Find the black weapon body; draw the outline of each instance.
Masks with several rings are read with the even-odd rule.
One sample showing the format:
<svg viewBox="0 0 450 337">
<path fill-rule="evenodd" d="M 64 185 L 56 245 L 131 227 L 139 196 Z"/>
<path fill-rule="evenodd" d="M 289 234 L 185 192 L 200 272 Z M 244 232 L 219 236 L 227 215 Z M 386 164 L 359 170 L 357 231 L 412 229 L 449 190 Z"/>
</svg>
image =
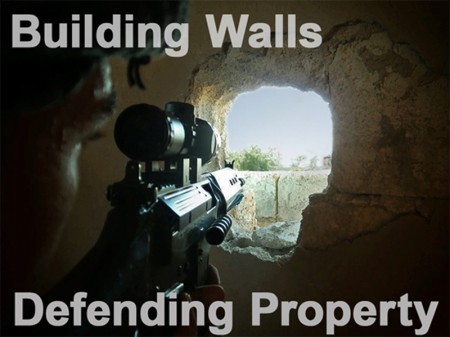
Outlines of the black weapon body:
<svg viewBox="0 0 450 337">
<path fill-rule="evenodd" d="M 231 225 L 231 220 L 226 212 L 241 198 L 242 184 L 234 170 L 227 168 L 208 174 L 203 181 L 164 194 L 159 197 L 151 217 L 152 229 L 150 236 L 158 239 L 151 241 L 150 248 L 152 280 L 155 285 L 166 291 L 178 291 L 182 287 L 189 291 L 194 290 L 196 286 L 205 284 L 210 246 L 219 244 L 223 241 L 228 230 Z"/>
<path fill-rule="evenodd" d="M 144 264 L 145 288 L 146 298 L 153 297 L 156 292 L 165 292 L 166 296 L 183 291 L 192 291 L 197 286 L 205 284 L 209 258 L 210 246 L 222 243 L 233 221 L 226 213 L 242 200 L 243 179 L 239 178 L 236 171 L 228 167 L 217 171 L 201 175 L 199 181 L 182 187 L 164 186 L 146 183 L 142 176 L 149 176 L 140 172 L 141 166 L 138 162 L 130 161 L 127 166 L 126 175 L 122 181 L 113 185 L 109 190 L 108 195 L 111 202 L 116 207 L 110 212 L 134 213 L 135 228 L 136 232 L 129 246 L 130 261 L 135 261 L 136 265 Z"/>
<path fill-rule="evenodd" d="M 107 216 L 103 230 L 97 242 L 77 265 L 43 300 L 48 303 L 55 300 L 69 303 L 76 292 L 87 292 L 87 302 L 102 301 L 110 305 L 116 301 L 132 301 L 138 305 L 146 301 L 153 301 L 161 291 L 167 299 L 175 297 L 184 291 L 189 292 L 206 283 L 211 245 L 219 245 L 224 239 L 233 221 L 226 213 L 241 202 L 244 181 L 230 165 L 214 172 L 201 173 L 202 165 L 213 157 L 217 148 L 215 132 L 207 122 L 194 117 L 192 105 L 184 103 L 169 103 L 164 111 L 156 107 L 144 105 L 133 106 L 123 112 L 116 123 L 116 144 L 130 159 L 127 164 L 124 179 L 108 187 L 107 197 L 112 207 Z M 16 330 L 23 335 L 109 335 L 133 335 L 137 327 L 117 326 L 109 325 L 102 328 L 92 327 L 85 322 L 80 326 L 65 326 L 57 328 L 44 323 L 27 330 Z M 154 329 L 143 334 L 168 334 L 170 330 Z"/>
</svg>

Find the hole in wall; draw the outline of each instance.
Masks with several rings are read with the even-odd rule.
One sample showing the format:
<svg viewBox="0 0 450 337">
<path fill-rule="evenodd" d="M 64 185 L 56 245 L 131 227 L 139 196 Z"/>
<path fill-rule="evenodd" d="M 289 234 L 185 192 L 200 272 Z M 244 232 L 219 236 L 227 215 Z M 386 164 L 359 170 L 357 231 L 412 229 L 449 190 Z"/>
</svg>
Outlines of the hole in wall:
<svg viewBox="0 0 450 337">
<path fill-rule="evenodd" d="M 379 24 L 360 21 L 352 21 L 330 28 L 321 48 L 313 49 L 298 49 L 292 48 L 256 50 L 248 49 L 224 49 L 207 57 L 193 69 L 186 100 L 196 105 L 198 116 L 207 120 L 215 126 L 220 133 L 222 146 L 226 143 L 226 118 L 233 102 L 240 93 L 258 88 L 263 85 L 289 85 L 301 89 L 314 90 L 329 102 L 333 116 L 333 152 L 331 172 L 328 179 L 333 188 L 329 188 L 316 198 L 312 198 L 303 219 L 300 241 L 304 249 L 324 249 L 372 232 L 386 224 L 390 214 L 404 214 L 405 209 L 386 209 L 386 197 L 435 195 L 436 187 L 446 184 L 427 184 L 428 180 L 422 178 L 437 172 L 442 181 L 442 161 L 433 159 L 426 166 L 422 160 L 430 151 L 422 144 L 430 144 L 430 139 L 423 140 L 424 133 L 418 135 L 420 141 L 409 145 L 407 154 L 401 146 L 404 142 L 380 142 L 394 129 L 400 132 L 406 130 L 414 135 L 415 125 L 404 125 L 398 113 L 399 108 L 422 121 L 420 114 L 430 108 L 426 96 L 430 91 L 438 102 L 448 90 L 446 79 L 438 76 L 427 82 L 426 88 L 420 85 L 424 74 L 428 74 L 429 70 L 419 55 L 409 46 L 392 40 L 389 34 Z M 388 74 L 372 66 L 392 63 L 393 58 L 413 70 L 407 74 L 400 69 Z M 439 118 L 443 116 L 447 105 L 443 103 L 435 114 L 436 138 L 445 133 L 439 126 L 447 126 Z M 209 169 L 220 168 L 227 157 L 223 146 Z M 405 161 L 396 159 L 405 157 L 420 170 L 408 170 L 406 177 L 402 168 Z M 348 226 L 352 219 L 361 224 L 361 216 L 367 220 L 360 226 Z M 440 196 L 447 192 L 438 188 Z M 389 121 L 387 132 L 383 127 Z M 361 55 L 361 50 L 369 52 Z"/>
<path fill-rule="evenodd" d="M 235 222 L 233 231 L 230 236 L 230 245 L 233 249 L 250 247 L 261 250 L 254 254 L 266 260 L 279 260 L 290 256 L 296 246 L 300 229 L 302 211 L 309 204 L 309 195 L 322 192 L 327 187 L 327 178 L 331 168 L 332 134 L 331 113 L 327 104 L 321 96 L 314 92 L 304 92 L 291 87 L 262 87 L 256 90 L 239 94 L 232 103 L 226 122 L 228 159 L 235 160 L 235 166 L 246 181 L 244 192 L 245 198 L 242 204 L 232 212 Z"/>
</svg>

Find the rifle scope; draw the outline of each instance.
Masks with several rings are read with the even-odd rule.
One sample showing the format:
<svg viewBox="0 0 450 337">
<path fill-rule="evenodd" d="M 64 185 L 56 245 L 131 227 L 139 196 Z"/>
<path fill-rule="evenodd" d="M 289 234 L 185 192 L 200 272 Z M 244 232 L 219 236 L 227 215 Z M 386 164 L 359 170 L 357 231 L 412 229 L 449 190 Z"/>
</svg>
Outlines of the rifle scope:
<svg viewBox="0 0 450 337">
<path fill-rule="evenodd" d="M 216 153 L 218 140 L 214 129 L 207 121 L 194 117 L 194 106 L 188 103 L 172 102 L 166 104 L 164 111 L 154 105 L 142 104 L 133 105 L 125 109 L 118 117 L 115 126 L 114 135 L 117 146 L 126 156 L 134 160 L 143 161 L 163 160 L 178 157 L 196 157 L 202 159 L 202 164 L 206 164 Z"/>
</svg>

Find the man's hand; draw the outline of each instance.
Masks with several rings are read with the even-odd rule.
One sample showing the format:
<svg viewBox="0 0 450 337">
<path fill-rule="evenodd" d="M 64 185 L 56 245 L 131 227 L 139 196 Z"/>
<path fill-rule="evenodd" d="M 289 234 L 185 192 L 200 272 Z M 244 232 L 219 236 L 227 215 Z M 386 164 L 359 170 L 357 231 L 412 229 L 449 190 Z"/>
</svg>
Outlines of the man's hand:
<svg viewBox="0 0 450 337">
<path fill-rule="evenodd" d="M 220 283 L 220 277 L 217 268 L 209 264 L 208 269 L 207 284 L 203 286 L 197 287 L 195 291 L 190 294 L 186 293 L 182 293 L 180 297 L 181 301 L 201 301 L 205 306 L 205 312 L 208 312 L 208 309 L 211 304 L 216 301 L 224 301 L 225 297 L 224 290 Z M 207 335 L 209 331 L 208 327 L 210 323 L 206 322 L 206 327 L 196 327 L 196 321 L 195 312 L 191 310 L 190 313 L 190 320 L 191 324 L 188 326 L 178 326 L 175 330 L 174 336 L 203 336 Z"/>
</svg>

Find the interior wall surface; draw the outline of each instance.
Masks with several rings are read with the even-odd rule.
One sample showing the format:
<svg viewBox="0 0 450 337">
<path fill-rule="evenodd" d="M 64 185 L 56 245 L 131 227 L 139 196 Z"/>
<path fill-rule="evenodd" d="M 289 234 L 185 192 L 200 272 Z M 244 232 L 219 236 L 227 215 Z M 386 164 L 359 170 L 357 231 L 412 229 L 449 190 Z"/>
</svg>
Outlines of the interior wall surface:
<svg viewBox="0 0 450 337">
<path fill-rule="evenodd" d="M 265 85 L 289 85 L 304 90 L 314 90 L 329 102 L 333 118 L 333 145 L 332 168 L 326 193 L 313 196 L 304 213 L 298 247 L 291 260 L 281 265 L 261 261 L 252 255 L 232 254 L 214 248 L 210 259 L 219 269 L 228 300 L 234 303 L 232 335 L 325 335 L 323 324 L 310 328 L 300 325 L 292 315 L 292 325 L 281 327 L 279 314 L 267 315 L 259 328 L 251 325 L 251 293 L 261 291 L 274 292 L 280 300 L 313 301 L 320 302 L 343 300 L 350 304 L 362 301 L 398 300 L 404 294 L 417 301 L 439 301 L 439 306 L 429 334 L 448 335 L 449 240 L 448 231 L 448 8 L 447 2 L 233 1 L 193 1 L 191 11 L 189 51 L 184 58 L 155 58 L 150 65 L 140 68 L 146 91 L 128 87 L 126 79 L 126 62 L 120 58 L 111 60 L 115 86 L 118 94 L 118 113 L 130 104 L 145 102 L 162 107 L 170 100 L 188 101 L 196 105 L 198 115 L 206 118 L 220 130 L 224 130 L 226 111 L 238 93 Z M 113 128 L 117 113 L 105 129 L 103 138 L 86 146 L 81 156 L 80 188 L 49 281 L 54 283 L 72 268 L 94 243 L 100 232 L 110 207 L 105 197 L 106 186 L 123 178 L 126 159 L 114 145 Z M 245 44 L 242 48 L 212 48 L 204 15 L 250 14 L 250 22 L 264 22 L 274 26 L 274 14 L 295 14 L 298 22 L 317 22 L 322 28 L 323 43 L 319 48 L 308 50 L 304 48 L 254 49 Z M 352 323 L 336 330 L 337 335 L 412 335 L 414 327 L 404 328 L 394 314 L 388 327 L 373 326 L 362 328 Z M 224 151 L 219 154 L 218 163 L 226 156 Z"/>
</svg>

